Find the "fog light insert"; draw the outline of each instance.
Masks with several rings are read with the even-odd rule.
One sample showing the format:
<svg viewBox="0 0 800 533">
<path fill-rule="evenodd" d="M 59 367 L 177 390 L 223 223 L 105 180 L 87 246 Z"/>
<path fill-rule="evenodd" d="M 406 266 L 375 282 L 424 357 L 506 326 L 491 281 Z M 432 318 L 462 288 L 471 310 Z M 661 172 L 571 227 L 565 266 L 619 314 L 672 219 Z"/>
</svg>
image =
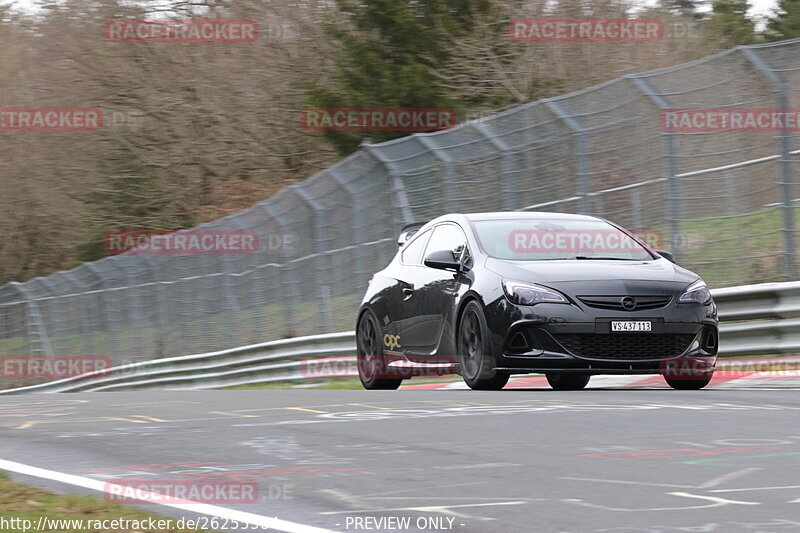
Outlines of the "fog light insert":
<svg viewBox="0 0 800 533">
<path fill-rule="evenodd" d="M 717 348 L 717 338 L 715 331 L 711 329 L 706 329 L 703 336 L 702 347 L 705 351 L 714 353 Z"/>
<path fill-rule="evenodd" d="M 510 351 L 518 353 L 522 353 L 530 351 L 530 347 L 528 339 L 526 335 L 521 331 L 517 331 L 511 338 L 508 344 L 508 347 Z"/>
</svg>

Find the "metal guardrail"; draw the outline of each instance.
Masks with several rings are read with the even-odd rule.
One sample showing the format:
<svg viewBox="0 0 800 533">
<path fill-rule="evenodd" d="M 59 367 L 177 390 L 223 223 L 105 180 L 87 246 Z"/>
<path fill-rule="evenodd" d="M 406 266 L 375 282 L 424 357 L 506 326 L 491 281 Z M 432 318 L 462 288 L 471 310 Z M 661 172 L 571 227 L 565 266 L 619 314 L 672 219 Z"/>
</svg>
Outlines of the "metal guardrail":
<svg viewBox="0 0 800 533">
<path fill-rule="evenodd" d="M 727 357 L 749 355 L 763 355 L 800 353 L 800 282 L 760 284 L 718 289 L 712 291 L 722 321 L 720 337 L 720 354 Z"/>
<path fill-rule="evenodd" d="M 330 368 L 337 368 L 336 375 L 347 374 L 340 371 L 343 363 L 354 370 L 355 332 L 343 332 L 280 340 L 210 353 L 154 360 L 111 368 L 74 377 L 0 392 L 0 394 L 101 391 L 156 389 L 187 390 L 208 389 L 258 383 L 266 383 L 279 381 L 315 379 L 331 376 Z"/>
<path fill-rule="evenodd" d="M 274 341 L 210 353 L 155 360 L 122 366 L 71 378 L 3 391 L 2 394 L 162 389 L 183 390 L 209 389 L 249 384 L 299 380 L 309 381 L 356 375 L 355 356 L 355 333 L 351 331 Z M 721 324 L 720 357 L 800 353 L 800 282 L 751 285 L 713 290 L 712 294 L 719 309 Z"/>
</svg>

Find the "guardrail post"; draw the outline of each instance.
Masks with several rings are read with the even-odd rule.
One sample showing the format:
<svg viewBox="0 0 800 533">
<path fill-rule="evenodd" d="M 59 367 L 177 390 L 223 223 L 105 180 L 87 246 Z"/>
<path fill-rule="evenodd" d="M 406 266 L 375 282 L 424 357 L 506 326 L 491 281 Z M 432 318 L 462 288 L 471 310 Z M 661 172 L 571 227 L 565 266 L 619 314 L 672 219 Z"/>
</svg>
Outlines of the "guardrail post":
<svg viewBox="0 0 800 533">
<path fill-rule="evenodd" d="M 795 224 L 793 202 L 794 173 L 792 168 L 791 139 L 784 120 L 779 133 L 781 179 L 779 183 L 782 193 L 783 228 L 784 240 L 784 276 L 787 281 L 796 279 L 795 248 Z M 783 74 L 771 67 L 767 61 L 757 51 L 756 47 L 746 46 L 737 47 L 744 56 L 772 85 L 776 93 L 776 102 L 779 109 L 788 111 L 791 107 L 790 102 L 790 85 Z"/>
<path fill-rule="evenodd" d="M 681 223 L 683 216 L 683 207 L 681 202 L 680 183 L 677 172 L 676 154 L 674 142 L 674 134 L 670 132 L 661 132 L 664 143 L 667 185 L 668 190 L 667 203 L 667 218 L 670 235 L 670 250 L 677 260 L 681 260 L 683 253 L 683 240 L 681 234 Z M 636 75 L 627 75 L 626 78 L 632 82 L 633 86 L 649 99 L 662 111 L 674 107 L 668 98 L 659 93 L 651 83 L 645 79 Z M 659 114 L 659 128 L 662 118 Z"/>
<path fill-rule="evenodd" d="M 575 152 L 578 165 L 578 182 L 577 193 L 580 198 L 580 205 L 579 210 L 580 214 L 590 214 L 591 210 L 590 199 L 591 188 L 590 173 L 590 164 L 587 135 L 584 127 L 578 120 L 566 113 L 558 102 L 552 99 L 544 99 L 543 101 L 550 110 L 572 130 L 576 142 L 575 147 Z"/>
</svg>

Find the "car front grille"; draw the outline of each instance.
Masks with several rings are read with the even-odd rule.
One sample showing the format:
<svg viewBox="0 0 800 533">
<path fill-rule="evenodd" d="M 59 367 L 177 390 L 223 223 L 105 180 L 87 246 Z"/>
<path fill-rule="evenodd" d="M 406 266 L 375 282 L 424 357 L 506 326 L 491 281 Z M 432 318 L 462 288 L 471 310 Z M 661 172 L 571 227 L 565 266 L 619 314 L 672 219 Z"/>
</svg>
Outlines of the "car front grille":
<svg viewBox="0 0 800 533">
<path fill-rule="evenodd" d="M 618 311 L 658 309 L 667 305 L 671 302 L 672 296 L 634 296 L 632 297 L 636 304 L 635 309 L 625 309 L 622 304 L 623 296 L 578 296 L 579 300 L 588 306 L 601 309 L 605 309 Z"/>
<path fill-rule="evenodd" d="M 607 359 L 628 360 L 640 360 L 672 357 L 680 355 L 687 349 L 694 338 L 695 334 L 661 334 L 639 333 L 613 333 L 609 334 L 565 334 L 553 335 L 557 342 L 570 353 L 581 357 Z"/>
</svg>

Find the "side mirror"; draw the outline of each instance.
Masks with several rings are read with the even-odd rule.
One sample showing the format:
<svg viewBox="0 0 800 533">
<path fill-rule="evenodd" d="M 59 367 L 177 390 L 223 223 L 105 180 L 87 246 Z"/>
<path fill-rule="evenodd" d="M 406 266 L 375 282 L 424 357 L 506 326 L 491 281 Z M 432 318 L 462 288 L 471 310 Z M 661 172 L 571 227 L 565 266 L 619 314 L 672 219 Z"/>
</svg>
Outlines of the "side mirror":
<svg viewBox="0 0 800 533">
<path fill-rule="evenodd" d="M 673 263 L 677 264 L 676 260 L 673 254 L 667 251 L 661 250 L 656 250 L 657 253 L 661 256 L 665 258 L 669 261 Z"/>
<path fill-rule="evenodd" d="M 430 253 L 424 260 L 424 265 L 431 268 L 445 270 L 452 270 L 458 272 L 462 268 L 459 262 L 455 257 L 451 250 L 439 250 Z"/>
</svg>

